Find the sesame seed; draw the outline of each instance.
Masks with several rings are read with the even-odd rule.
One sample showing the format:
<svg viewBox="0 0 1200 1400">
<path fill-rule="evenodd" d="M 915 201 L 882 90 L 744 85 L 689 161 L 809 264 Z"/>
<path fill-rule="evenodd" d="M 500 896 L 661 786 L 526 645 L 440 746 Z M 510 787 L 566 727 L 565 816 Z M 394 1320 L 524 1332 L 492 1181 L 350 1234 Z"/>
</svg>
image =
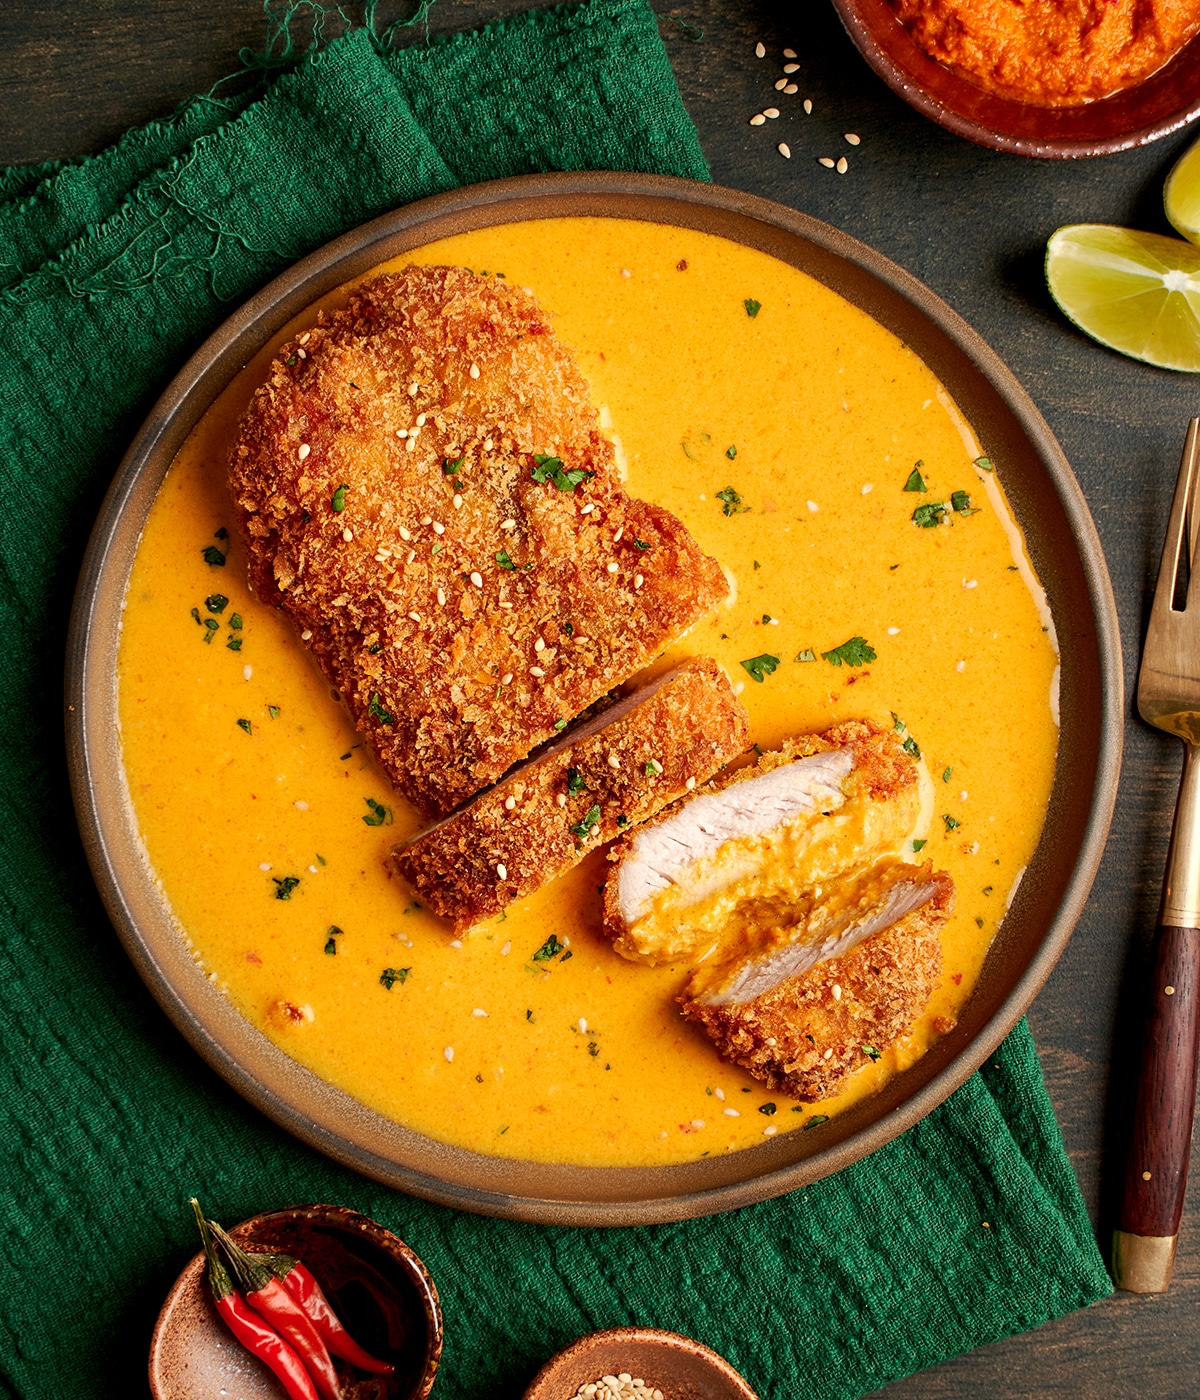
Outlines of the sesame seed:
<svg viewBox="0 0 1200 1400">
<path fill-rule="evenodd" d="M 300 359 L 306 358 L 306 351 L 303 349 L 298 349 L 297 354 Z"/>
<path fill-rule="evenodd" d="M 955 665 L 956 672 L 961 673 L 965 670 L 965 660 L 961 660 Z"/>
<path fill-rule="evenodd" d="M 732 1107 L 726 1107 L 723 1111 L 724 1116 L 733 1117 L 740 1117 L 740 1112 Z"/>
<path fill-rule="evenodd" d="M 444 1057 L 447 1062 L 452 1062 L 454 1058 L 454 1048 L 451 1046 L 446 1046 L 443 1052 Z"/>
<path fill-rule="evenodd" d="M 780 143 L 777 148 L 780 154 L 785 158 L 790 159 L 791 155 L 790 146 L 786 143 Z"/>
<path fill-rule="evenodd" d="M 432 517 L 428 515 L 420 519 L 420 524 L 426 527 L 432 524 Z"/>
<path fill-rule="evenodd" d="M 621 767 L 619 757 L 615 754 L 609 754 L 607 760 L 608 766 L 615 770 Z"/>
<path fill-rule="evenodd" d="M 259 870 L 263 872 L 269 872 L 272 867 L 270 863 L 264 863 L 259 863 Z"/>
<path fill-rule="evenodd" d="M 501 678 L 501 685 L 507 685 L 511 683 L 513 679 L 513 673 L 505 673 Z"/>
<path fill-rule="evenodd" d="M 777 1131 L 775 1125 L 769 1125 L 763 1129 L 763 1136 L 773 1136 Z"/>
<path fill-rule="evenodd" d="M 419 383 L 417 382 L 410 383 L 408 391 L 411 397 L 415 397 L 419 391 Z"/>
<path fill-rule="evenodd" d="M 744 682 L 738 681 L 733 687 L 733 692 L 735 696 L 741 695 L 745 687 Z"/>
<path fill-rule="evenodd" d="M 960 793 L 960 801 L 964 801 L 968 800 L 969 793 L 965 790 L 961 790 Z"/>
<path fill-rule="evenodd" d="M 565 807 L 567 802 L 567 796 L 561 793 L 557 795 L 556 802 L 559 807 Z"/>
<path fill-rule="evenodd" d="M 765 124 L 766 117 L 760 112 L 752 116 L 749 120 L 749 124 L 753 126 L 759 126 Z"/>
<path fill-rule="evenodd" d="M 308 811 L 308 803 L 302 800 L 298 800 L 294 804 L 297 810 L 304 811 Z"/>
<path fill-rule="evenodd" d="M 806 503 L 809 510 L 813 513 L 817 513 L 819 510 L 818 504 L 809 499 Z"/>
<path fill-rule="evenodd" d="M 410 564 L 415 560 L 416 554 L 416 550 L 409 550 L 405 559 L 405 565 Z"/>
<path fill-rule="evenodd" d="M 780 78 L 775 84 L 775 90 L 782 91 L 787 85 L 787 78 Z"/>
<path fill-rule="evenodd" d="M 823 1060 L 828 1060 L 832 1057 L 833 1053 L 832 1047 L 825 1051 L 823 1057 L 822 1055 Z"/>
<path fill-rule="evenodd" d="M 410 532 L 406 527 L 401 526 L 398 531 L 401 538 L 406 542 L 410 541 L 412 537 Z"/>
<path fill-rule="evenodd" d="M 380 552 L 374 556 L 375 562 L 386 563 L 390 556 L 384 553 Z"/>
<path fill-rule="evenodd" d="M 342 530 L 342 537 L 345 542 L 349 543 L 353 541 L 354 537 L 353 530 L 347 526 Z"/>
<path fill-rule="evenodd" d="M 542 668 L 535 666 L 531 666 L 529 669 L 529 674 L 537 678 L 541 678 L 545 676 L 545 672 Z"/>
<path fill-rule="evenodd" d="M 782 52 L 783 56 L 788 59 L 795 59 L 797 55 L 796 51 L 786 47 Z"/>
<path fill-rule="evenodd" d="M 776 1037 L 768 1037 L 765 1042 L 766 1046 L 772 1047 L 776 1046 L 777 1042 Z"/>
<path fill-rule="evenodd" d="M 803 109 L 806 115 L 811 114 L 813 107 L 812 100 L 806 98 L 803 102 Z"/>
<path fill-rule="evenodd" d="M 516 520 L 510 517 L 501 523 L 500 528 L 507 531 L 515 528 L 516 524 Z"/>
<path fill-rule="evenodd" d="M 622 277 L 629 278 L 633 275 L 630 270 L 625 268 L 621 268 L 620 271 Z"/>
<path fill-rule="evenodd" d="M 499 604 L 501 609 L 510 610 L 513 608 L 513 604 L 511 602 L 502 600 Z"/>
<path fill-rule="evenodd" d="M 426 415 L 423 413 L 419 413 L 416 419 L 416 425 L 419 429 L 424 426 L 426 421 Z"/>
<path fill-rule="evenodd" d="M 505 799 L 504 806 L 506 810 L 511 811 L 516 808 L 516 798 L 511 795 Z"/>
<path fill-rule="evenodd" d="M 640 589 L 643 585 L 645 580 L 643 575 L 637 574 L 634 580 L 634 585 L 635 589 Z"/>
<path fill-rule="evenodd" d="M 410 611 L 407 615 L 409 619 L 419 624 L 421 620 L 420 614 L 415 611 Z"/>
<path fill-rule="evenodd" d="M 715 1098 L 723 1102 L 725 1098 L 724 1090 L 719 1087 L 714 1089 Z"/>
<path fill-rule="evenodd" d="M 689 791 L 693 790 L 696 785 L 696 778 L 690 775 L 685 782 L 685 788 Z"/>
<path fill-rule="evenodd" d="M 251 679 L 253 672 L 251 666 L 247 664 L 243 668 L 243 676 L 244 680 L 248 681 Z"/>
<path fill-rule="evenodd" d="M 622 539 L 624 531 L 624 527 L 622 526 L 615 532 L 613 543 L 618 544 Z"/>
<path fill-rule="evenodd" d="M 692 1127 L 698 1129 L 702 1129 L 706 1127 L 706 1122 L 702 1119 L 694 1119 L 690 1121 Z"/>
<path fill-rule="evenodd" d="M 798 63 L 791 62 L 784 65 L 783 70 L 784 74 L 790 74 L 798 71 L 799 67 Z"/>
<path fill-rule="evenodd" d="M 844 133 L 844 138 L 847 143 L 854 147 L 861 145 L 861 139 L 856 133 Z"/>
<path fill-rule="evenodd" d="M 545 642 L 543 638 L 539 636 L 535 641 L 534 646 L 534 650 L 539 653 L 545 649 Z"/>
<path fill-rule="evenodd" d="M 480 376 L 480 372 L 478 367 L 475 363 L 470 366 L 469 373 L 471 378 L 477 380 Z"/>
<path fill-rule="evenodd" d="M 463 498 L 461 494 L 457 493 L 452 497 L 452 504 L 455 509 L 461 509 L 463 502 Z"/>
<path fill-rule="evenodd" d="M 301 641 L 309 641 L 313 635 L 311 631 L 306 629 L 301 634 Z"/>
<path fill-rule="evenodd" d="M 406 451 L 411 453 L 415 451 L 416 443 L 416 434 L 414 433 L 409 436 L 406 443 Z"/>
<path fill-rule="evenodd" d="M 1172 985 L 1166 985 L 1164 988 L 1164 994 L 1170 996 L 1175 994 L 1175 987 Z"/>
<path fill-rule="evenodd" d="M 307 344 L 311 337 L 311 332 L 306 332 L 301 336 L 299 338 L 298 344 L 302 346 L 307 345 Z"/>
<path fill-rule="evenodd" d="M 887 635 L 891 636 L 898 635 L 901 630 L 897 627 L 889 627 L 885 630 L 887 631 Z"/>
<path fill-rule="evenodd" d="M 766 48 L 762 42 L 757 42 L 755 49 L 756 58 L 763 59 L 766 55 Z"/>
<path fill-rule="evenodd" d="M 784 86 L 783 91 L 786 95 L 794 95 L 798 90 L 798 85 L 793 82 L 789 82 Z"/>
<path fill-rule="evenodd" d="M 595 508 L 593 503 L 588 503 L 581 508 L 580 515 L 589 515 Z"/>
<path fill-rule="evenodd" d="M 311 448 L 309 444 L 305 443 L 300 445 L 298 449 L 298 457 L 300 461 L 304 461 L 310 454 Z"/>
<path fill-rule="evenodd" d="M 861 488 L 861 494 L 865 496 L 873 490 L 873 483 L 865 483 Z"/>
<path fill-rule="evenodd" d="M 444 605 L 446 601 L 446 595 L 443 589 L 439 587 L 437 591 L 437 600 L 439 605 Z"/>
<path fill-rule="evenodd" d="M 478 1018 L 487 1018 L 488 1014 L 486 1011 L 480 1008 L 475 1008 L 472 1012 L 472 1016 Z"/>
<path fill-rule="evenodd" d="M 578 1018 L 578 1029 L 580 1033 L 586 1033 L 587 1029 L 587 1020 L 583 1017 Z"/>
<path fill-rule="evenodd" d="M 444 534 L 445 528 L 443 523 L 434 521 L 432 527 L 436 535 L 440 535 Z"/>
<path fill-rule="evenodd" d="M 831 990 L 834 999 L 840 1001 L 842 996 L 842 987 L 838 984 L 833 984 Z"/>
<path fill-rule="evenodd" d="M 407 429 L 401 428 L 396 431 L 397 438 L 401 439 L 405 439 L 408 437 L 408 433 Z"/>
<path fill-rule="evenodd" d="M 848 169 L 848 162 L 846 157 L 842 156 L 837 160 L 835 168 L 839 174 L 845 174 Z"/>
<path fill-rule="evenodd" d="M 780 113 L 778 108 L 772 107 L 764 109 L 763 115 L 770 119 L 775 119 L 779 117 Z"/>
<path fill-rule="evenodd" d="M 607 564 L 606 569 L 609 574 L 616 574 L 619 570 L 619 565 L 616 561 L 611 561 Z"/>
<path fill-rule="evenodd" d="M 648 763 L 652 770 L 653 775 L 660 775 L 663 771 L 663 766 L 658 760 L 651 758 Z"/>
<path fill-rule="evenodd" d="M 319 873 L 319 868 L 315 865 L 309 865 L 308 868 L 309 873 L 315 874 Z"/>
<path fill-rule="evenodd" d="M 478 588 L 482 588 L 483 582 L 482 575 L 476 571 L 470 574 L 470 581 Z"/>
<path fill-rule="evenodd" d="M 508 941 L 500 948 L 500 956 L 508 956 L 511 950 L 512 945 L 511 941 Z"/>
<path fill-rule="evenodd" d="M 496 865 L 496 873 L 501 880 L 507 880 L 507 868 L 502 862 Z"/>
<path fill-rule="evenodd" d="M 488 452 L 492 451 L 494 446 L 493 438 L 488 437 L 484 443 L 484 450 Z"/>
</svg>

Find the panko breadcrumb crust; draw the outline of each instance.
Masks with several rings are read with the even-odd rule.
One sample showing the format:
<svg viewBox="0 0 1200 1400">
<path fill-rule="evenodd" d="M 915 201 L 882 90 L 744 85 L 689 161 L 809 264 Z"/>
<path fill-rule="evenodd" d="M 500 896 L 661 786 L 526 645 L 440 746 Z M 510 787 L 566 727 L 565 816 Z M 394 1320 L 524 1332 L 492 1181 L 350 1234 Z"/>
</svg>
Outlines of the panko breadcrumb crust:
<svg viewBox="0 0 1200 1400">
<path fill-rule="evenodd" d="M 819 753 L 849 747 L 854 749 L 852 780 L 873 800 L 885 800 L 918 783 L 917 765 L 904 751 L 898 733 L 869 720 L 850 720 L 838 724 L 825 731 L 786 739 L 779 749 L 762 754 L 757 763 L 718 775 L 705 785 L 684 795 L 679 802 L 661 811 L 654 821 L 663 822 L 674 816 L 684 803 L 701 796 L 715 794 L 791 762 Z M 613 844 L 606 857 L 613 866 L 604 886 L 604 928 L 620 953 L 636 958 L 636 952 L 624 950 L 625 921 L 619 907 L 619 866 L 631 851 L 636 831 Z"/>
<path fill-rule="evenodd" d="M 828 1097 L 839 1089 L 847 1077 L 868 1062 L 867 1046 L 882 1052 L 906 1032 L 926 1005 L 942 973 L 941 928 L 952 909 L 954 888 L 951 878 L 926 864 L 921 871 L 937 885 L 933 897 L 924 905 L 841 956 L 818 964 L 799 977 L 787 979 L 753 1000 L 740 1004 L 711 1005 L 680 997 L 683 1015 L 701 1025 L 724 1057 L 741 1066 L 773 1091 L 810 1102 Z M 954 1021 L 944 1017 L 935 1028 L 942 1034 L 952 1028 Z"/>
<path fill-rule="evenodd" d="M 426 814 L 445 814 L 492 782 L 570 719 L 653 660 L 728 594 L 724 575 L 670 512 L 624 493 L 610 442 L 600 433 L 583 377 L 531 295 L 501 280 L 450 267 L 412 267 L 368 281 L 339 309 L 283 347 L 243 418 L 230 458 L 229 481 L 250 556 L 250 584 L 261 599 L 286 611 L 399 791 Z M 535 454 L 555 456 L 563 465 L 539 470 Z"/>
<path fill-rule="evenodd" d="M 745 750 L 748 740 L 748 719 L 722 668 L 712 658 L 696 656 L 632 697 L 603 729 L 575 738 L 568 735 L 466 807 L 392 853 L 392 865 L 430 911 L 452 921 L 459 934 L 574 866 L 585 854 L 656 812 Z"/>
</svg>

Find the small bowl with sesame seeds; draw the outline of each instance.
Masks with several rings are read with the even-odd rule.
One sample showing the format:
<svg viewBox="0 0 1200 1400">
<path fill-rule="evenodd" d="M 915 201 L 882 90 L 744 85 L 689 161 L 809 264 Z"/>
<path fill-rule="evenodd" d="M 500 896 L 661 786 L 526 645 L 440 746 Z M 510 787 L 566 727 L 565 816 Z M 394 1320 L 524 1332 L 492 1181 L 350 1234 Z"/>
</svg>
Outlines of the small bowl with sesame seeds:
<svg viewBox="0 0 1200 1400">
<path fill-rule="evenodd" d="M 636 1327 L 618 1327 L 585 1335 L 551 1358 L 537 1374 L 524 1395 L 524 1400 L 701 1400 L 758 1400 L 748 1383 L 726 1360 L 698 1341 L 666 1330 Z"/>
</svg>

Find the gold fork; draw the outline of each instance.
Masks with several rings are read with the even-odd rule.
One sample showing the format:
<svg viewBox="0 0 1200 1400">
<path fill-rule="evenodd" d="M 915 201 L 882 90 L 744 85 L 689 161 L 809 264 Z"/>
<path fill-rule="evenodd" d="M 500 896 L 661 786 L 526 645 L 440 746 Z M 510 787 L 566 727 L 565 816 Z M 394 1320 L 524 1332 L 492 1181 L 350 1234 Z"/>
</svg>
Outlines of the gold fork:
<svg viewBox="0 0 1200 1400">
<path fill-rule="evenodd" d="M 1200 417 L 1190 421 L 1163 551 L 1138 684 L 1138 709 L 1144 720 L 1184 741 L 1184 764 L 1168 856 L 1155 944 L 1152 1002 L 1143 1037 L 1132 1132 L 1113 1252 L 1113 1273 L 1118 1287 L 1135 1292 L 1163 1292 L 1170 1283 L 1187 1179 L 1200 1053 Z"/>
</svg>

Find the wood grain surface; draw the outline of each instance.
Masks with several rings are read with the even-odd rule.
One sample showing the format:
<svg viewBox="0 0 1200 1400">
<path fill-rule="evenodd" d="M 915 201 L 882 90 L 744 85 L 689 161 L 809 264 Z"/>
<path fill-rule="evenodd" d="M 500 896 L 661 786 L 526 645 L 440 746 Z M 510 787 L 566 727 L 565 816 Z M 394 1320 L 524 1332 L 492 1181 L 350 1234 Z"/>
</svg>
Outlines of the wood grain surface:
<svg viewBox="0 0 1200 1400">
<path fill-rule="evenodd" d="M 754 0 L 694 0 L 675 12 L 660 0 L 663 37 L 716 180 L 809 212 L 869 243 L 932 286 L 993 345 L 1044 412 L 1081 481 L 1103 540 L 1120 612 L 1130 697 L 1186 423 L 1200 408 L 1200 379 L 1153 369 L 1108 352 L 1073 330 L 1051 303 L 1041 274 L 1046 238 L 1062 223 L 1106 222 L 1166 233 L 1160 193 L 1170 166 L 1200 131 L 1183 132 L 1138 151 L 1088 161 L 1046 162 L 993 153 L 951 136 L 911 111 L 870 72 L 843 32 L 827 0 L 798 5 Z M 1106 1253 L 1120 1198 L 1131 1071 L 1180 762 L 1177 742 L 1141 724 L 1131 709 L 1120 798 L 1105 860 L 1086 913 L 1030 1017 L 1064 1138 Z M 0 6 L 0 165 L 84 156 L 236 68 L 239 47 L 262 43 L 264 23 L 259 0 L 39 1 Z M 1051 1400 L 1192 1400 L 1200 1391 L 1200 1182 L 1193 1180 L 1183 1216 L 1174 1283 L 1165 1296 L 1119 1295 L 1029 1333 L 994 1344 L 886 1387 L 887 1400 L 1023 1397 Z M 439 0 L 429 17 L 432 31 L 465 28 L 527 7 L 528 0 Z M 785 45 L 799 52 L 798 93 L 789 98 L 775 92 Z M 747 118 L 769 104 L 780 107 L 781 118 L 751 129 Z M 844 176 L 816 163 L 824 155 L 849 157 Z M 703 38 L 689 38 L 679 19 L 703 29 Z M 771 56 L 756 61 L 753 46 L 761 39 Z M 791 161 L 776 152 L 780 140 L 791 145 Z M 862 137 L 857 149 L 844 141 L 845 131 Z M 384 3 L 384 20 L 404 13 Z"/>
</svg>

